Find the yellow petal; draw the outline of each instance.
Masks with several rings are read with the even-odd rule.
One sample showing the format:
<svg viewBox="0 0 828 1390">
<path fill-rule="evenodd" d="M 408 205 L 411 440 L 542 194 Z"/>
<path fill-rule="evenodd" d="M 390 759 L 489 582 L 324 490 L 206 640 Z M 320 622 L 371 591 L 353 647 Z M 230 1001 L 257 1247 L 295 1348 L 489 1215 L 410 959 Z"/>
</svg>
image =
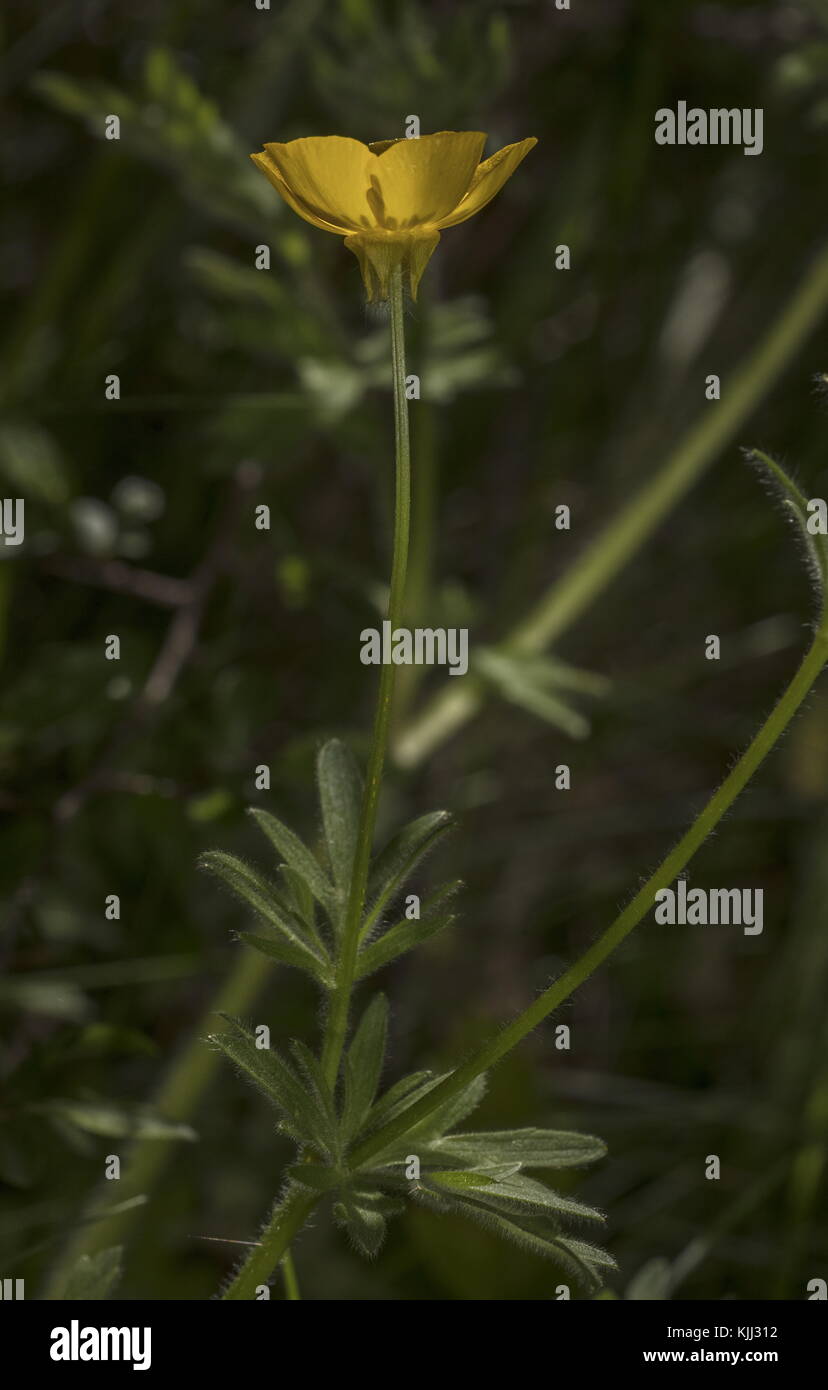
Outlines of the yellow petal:
<svg viewBox="0 0 828 1390">
<path fill-rule="evenodd" d="M 444 228 L 456 225 L 477 213 L 497 194 L 516 169 L 525 156 L 537 143 L 536 137 L 530 137 L 522 141 L 506 146 L 479 165 L 470 188 L 452 212 L 440 220 L 439 227 Z"/>
<path fill-rule="evenodd" d="M 292 210 L 309 222 L 321 229 L 346 236 L 351 229 L 339 226 L 319 216 L 294 196 L 283 180 L 276 166 L 266 153 L 250 155 L 253 161 L 278 191 L 284 200 Z"/>
<path fill-rule="evenodd" d="M 351 138 L 335 136 L 301 138 L 284 144 L 272 143 L 265 146 L 267 154 L 297 205 L 296 210 L 308 219 L 346 233 L 375 225 L 367 196 L 369 185 L 368 166 L 373 164 L 375 158 L 364 144 Z"/>
<path fill-rule="evenodd" d="M 371 190 L 369 201 L 379 225 L 394 229 L 437 223 L 455 209 L 471 185 L 485 142 L 485 134 L 478 132 L 439 132 L 415 138 L 398 140 L 390 144 L 378 155 L 369 155 Z"/>
</svg>

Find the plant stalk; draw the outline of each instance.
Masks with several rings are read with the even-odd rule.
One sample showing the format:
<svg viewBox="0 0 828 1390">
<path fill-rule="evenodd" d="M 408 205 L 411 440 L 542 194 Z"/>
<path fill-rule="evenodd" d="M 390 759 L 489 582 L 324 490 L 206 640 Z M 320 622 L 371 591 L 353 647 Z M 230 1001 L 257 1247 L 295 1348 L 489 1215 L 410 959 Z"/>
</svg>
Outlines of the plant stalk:
<svg viewBox="0 0 828 1390">
<path fill-rule="evenodd" d="M 262 1232 L 259 1245 L 252 1249 L 223 1295 L 223 1299 L 229 1301 L 254 1300 L 258 1286 L 266 1284 L 273 1271 L 286 1256 L 291 1240 L 302 1228 L 320 1197 L 320 1193 L 311 1193 L 297 1186 L 292 1186 L 280 1202 L 275 1204 L 268 1223 Z"/>
<path fill-rule="evenodd" d="M 355 977 L 361 924 L 369 872 L 379 794 L 386 754 L 395 681 L 396 667 L 390 663 L 381 665 L 380 682 L 353 869 L 336 969 L 336 983 L 331 996 L 322 1057 L 323 1070 L 331 1087 L 335 1086 L 347 1031 L 349 1010 Z M 409 544 L 411 504 L 411 474 L 407 400 L 405 393 L 405 355 L 402 269 L 398 266 L 393 274 L 390 289 L 390 309 L 395 438 L 395 497 L 393 555 L 387 616 L 392 632 L 403 621 Z"/>
<path fill-rule="evenodd" d="M 351 1167 L 358 1168 L 497 1063 L 578 989 L 625 939 L 653 906 L 655 893 L 671 884 L 725 815 L 792 720 L 828 660 L 828 612 L 823 612 L 814 640 L 792 680 L 742 756 L 689 829 L 622 912 L 593 946 L 516 1018 L 419 1101 L 367 1139 L 351 1154 Z"/>
</svg>

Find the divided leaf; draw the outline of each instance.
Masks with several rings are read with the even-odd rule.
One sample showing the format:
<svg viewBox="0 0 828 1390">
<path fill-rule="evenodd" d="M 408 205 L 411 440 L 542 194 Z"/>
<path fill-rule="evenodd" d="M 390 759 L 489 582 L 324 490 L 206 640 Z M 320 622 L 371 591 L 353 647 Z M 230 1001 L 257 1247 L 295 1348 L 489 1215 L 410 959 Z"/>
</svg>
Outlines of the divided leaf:
<svg viewBox="0 0 828 1390">
<path fill-rule="evenodd" d="M 598 676 L 568 668 L 561 670 L 556 664 L 535 657 L 529 658 L 486 647 L 478 652 L 476 668 L 487 682 L 504 698 L 551 724 L 575 739 L 587 737 L 590 726 L 586 717 L 557 694 L 555 690 L 568 689 L 600 693 L 606 688 Z"/>
<path fill-rule="evenodd" d="M 304 882 L 317 901 L 331 914 L 335 911 L 336 902 L 333 886 L 317 860 L 295 833 L 270 813 L 260 808 L 250 808 L 249 813 L 256 823 L 287 863 Z"/>
<path fill-rule="evenodd" d="M 209 1041 L 227 1055 L 243 1076 L 261 1091 L 281 1112 L 283 1130 L 300 1143 L 309 1143 L 329 1157 L 329 1118 L 310 1095 L 307 1088 L 283 1059 L 271 1049 L 258 1048 L 252 1033 L 238 1020 L 227 1014 L 221 1014 L 231 1031 L 210 1036 Z"/>
<path fill-rule="evenodd" d="M 221 878 L 241 901 L 253 909 L 257 916 L 279 935 L 273 940 L 255 935 L 242 933 L 241 938 L 254 948 L 288 965 L 307 971 L 320 983 L 327 984 L 330 976 L 330 961 L 317 937 L 298 914 L 260 874 L 235 856 L 219 851 L 210 851 L 200 857 L 201 866 Z"/>
<path fill-rule="evenodd" d="M 547 1222 L 528 1219 L 521 1222 L 456 1194 L 435 1191 L 418 1184 L 411 1187 L 412 1197 L 439 1212 L 453 1212 L 469 1219 L 498 1236 L 509 1241 L 525 1251 L 554 1261 L 590 1293 L 596 1292 L 602 1285 L 602 1270 L 616 1268 L 615 1262 L 607 1252 L 588 1243 L 563 1235 Z"/>
</svg>

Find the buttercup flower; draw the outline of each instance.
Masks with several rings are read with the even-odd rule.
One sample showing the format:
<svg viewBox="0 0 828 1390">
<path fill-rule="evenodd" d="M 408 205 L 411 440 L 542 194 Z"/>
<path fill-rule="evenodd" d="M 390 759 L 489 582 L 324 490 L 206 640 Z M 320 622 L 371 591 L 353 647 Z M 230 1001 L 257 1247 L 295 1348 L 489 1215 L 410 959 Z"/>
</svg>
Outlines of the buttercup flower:
<svg viewBox="0 0 828 1390">
<path fill-rule="evenodd" d="M 344 237 L 346 246 L 357 255 L 369 300 L 388 299 L 391 272 L 399 265 L 408 273 L 411 295 L 415 300 L 420 278 L 440 239 L 440 230 L 457 225 L 479 211 L 497 194 L 536 142 L 534 137 L 507 146 L 480 163 L 486 139 L 485 133 L 445 131 L 413 138 L 402 138 L 365 144 L 352 138 L 336 136 L 300 138 L 287 143 L 270 143 L 251 157 L 292 209 L 313 225 Z"/>
</svg>

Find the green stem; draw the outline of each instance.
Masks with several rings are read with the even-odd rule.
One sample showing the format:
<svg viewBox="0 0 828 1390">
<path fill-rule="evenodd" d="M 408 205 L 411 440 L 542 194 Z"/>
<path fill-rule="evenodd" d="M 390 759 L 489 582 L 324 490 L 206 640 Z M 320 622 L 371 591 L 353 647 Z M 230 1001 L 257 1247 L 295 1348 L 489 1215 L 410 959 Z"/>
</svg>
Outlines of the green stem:
<svg viewBox="0 0 828 1390">
<path fill-rule="evenodd" d="M 301 1296 L 295 1266 L 291 1252 L 287 1249 L 281 1263 L 285 1287 L 286 1301 L 301 1301 Z"/>
<path fill-rule="evenodd" d="M 670 885 L 721 820 L 789 724 L 828 660 L 828 619 L 823 615 L 818 631 L 798 671 L 754 739 L 688 831 L 598 941 L 522 1013 L 424 1097 L 365 1141 L 351 1154 L 351 1165 L 355 1170 L 496 1064 L 582 985 L 631 932 L 653 906 L 655 892 Z"/>
<path fill-rule="evenodd" d="M 346 1035 L 359 946 L 360 929 L 368 879 L 379 793 L 386 753 L 396 667 L 390 663 L 381 667 L 380 683 L 352 877 L 337 961 L 336 984 L 331 996 L 321 1064 L 331 1086 L 335 1085 Z M 392 569 L 387 617 L 392 632 L 403 620 L 410 525 L 410 452 L 407 403 L 405 392 L 405 363 L 402 270 L 397 267 L 392 277 L 390 294 L 391 336 L 395 430 L 395 513 Z"/>
<path fill-rule="evenodd" d="M 701 476 L 736 430 L 743 425 L 763 394 L 768 391 L 823 317 L 828 303 L 828 248 L 820 253 L 758 349 L 736 373 L 738 415 L 733 412 L 730 391 L 704 424 L 694 427 L 665 463 L 652 483 L 646 485 L 625 511 L 629 513 L 660 479 L 680 471 L 684 491 Z M 217 1012 L 247 1013 L 271 976 L 272 963 L 259 954 L 240 950 L 229 977 L 219 986 L 200 1024 L 165 1078 L 157 1095 L 157 1106 L 168 1118 L 186 1121 L 194 1115 L 214 1081 L 221 1062 L 220 1054 L 203 1045 Z M 465 724 L 479 708 L 483 697 L 465 681 L 453 683 L 430 702 L 420 717 L 405 726 L 394 752 L 400 765 L 415 766 Z M 81 1256 L 126 1239 L 139 1214 L 134 1210 L 116 1218 L 103 1218 L 77 1232 L 48 1285 L 53 1289 Z M 558 603 L 557 631 L 559 636 L 602 591 L 590 561 L 592 579 L 588 590 L 571 570 L 541 599 L 546 615 Z M 172 1146 L 154 1141 L 137 1140 L 130 1164 L 131 1191 L 150 1193 L 160 1181 Z M 599 577 L 607 586 L 632 553 L 615 549 L 612 569 Z M 649 510 L 646 527 L 638 531 L 640 542 L 645 541 L 667 512 Z M 685 460 L 695 454 L 697 466 L 688 477 Z M 666 508 L 680 499 L 681 491 L 666 500 Z M 565 596 L 574 594 L 580 592 L 577 606 Z"/>
<path fill-rule="evenodd" d="M 287 1193 L 283 1199 L 275 1204 L 269 1220 L 261 1234 L 260 1244 L 253 1248 L 224 1294 L 224 1301 L 254 1300 L 258 1286 L 266 1284 L 274 1269 L 284 1260 L 291 1241 L 302 1228 L 314 1207 L 320 1199 L 320 1195 L 294 1186 Z"/>
<path fill-rule="evenodd" d="M 583 551 L 581 555 L 502 642 L 505 648 L 527 655 L 539 654 L 573 624 L 609 585 L 733 437 L 822 317 L 828 303 L 828 249 L 822 251 L 756 350 L 733 377 L 716 408 L 709 408 L 660 468 Z M 402 732 L 394 744 L 394 757 L 401 767 L 415 767 L 476 714 L 484 703 L 484 694 L 477 682 L 466 677 L 462 682 L 451 681 Z"/>
</svg>

